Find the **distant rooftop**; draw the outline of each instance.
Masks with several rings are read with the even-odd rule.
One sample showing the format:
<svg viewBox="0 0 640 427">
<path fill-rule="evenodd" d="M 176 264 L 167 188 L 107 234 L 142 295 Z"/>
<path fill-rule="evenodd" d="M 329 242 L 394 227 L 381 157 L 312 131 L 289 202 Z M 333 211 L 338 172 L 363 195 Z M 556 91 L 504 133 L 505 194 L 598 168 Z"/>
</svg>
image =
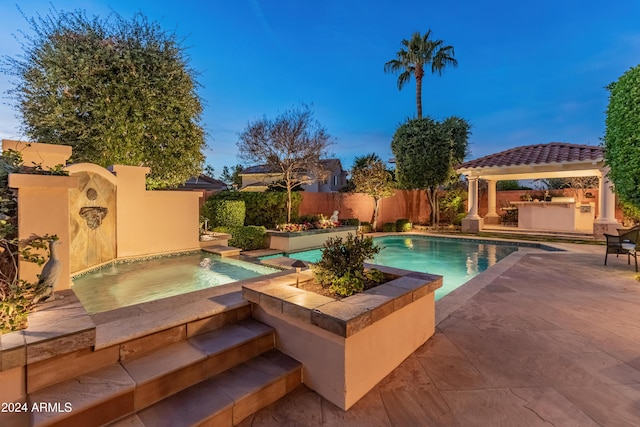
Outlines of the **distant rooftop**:
<svg viewBox="0 0 640 427">
<path fill-rule="evenodd" d="M 472 160 L 459 165 L 456 169 L 466 169 L 526 165 L 535 165 L 556 163 L 579 162 L 590 161 L 597 162 L 603 160 L 603 152 L 601 147 L 596 146 L 573 144 L 558 142 L 551 142 L 553 143 L 531 145 L 518 147 Z"/>
<path fill-rule="evenodd" d="M 248 167 L 242 170 L 240 174 L 242 175 L 257 174 L 276 174 L 282 172 L 277 170 L 270 165 L 266 164 L 261 164 L 263 165 L 259 165 Z M 332 170 L 342 166 L 339 159 L 323 159 L 319 162 L 323 167 L 323 168 Z"/>
</svg>

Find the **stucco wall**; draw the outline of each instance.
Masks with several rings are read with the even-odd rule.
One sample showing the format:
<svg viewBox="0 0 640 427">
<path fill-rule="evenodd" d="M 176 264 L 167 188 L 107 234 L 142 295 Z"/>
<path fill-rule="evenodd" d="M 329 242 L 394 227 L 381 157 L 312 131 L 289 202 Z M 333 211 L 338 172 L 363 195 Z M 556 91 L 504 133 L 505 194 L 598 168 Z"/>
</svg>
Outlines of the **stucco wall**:
<svg viewBox="0 0 640 427">
<path fill-rule="evenodd" d="M 199 249 L 198 223 L 199 225 L 198 193 L 194 192 L 166 191 L 145 191 L 145 177 L 150 169 L 138 167 L 117 165 L 112 167 L 118 181 L 116 201 L 117 209 L 117 258 L 123 258 L 188 250 Z"/>
<path fill-rule="evenodd" d="M 253 317 L 277 329 L 276 347 L 282 351 L 303 363 L 303 380 L 306 385 L 343 410 L 347 410 L 352 406 L 414 351 L 435 333 L 434 293 L 431 293 L 398 310 L 349 337 L 344 338 L 308 323 L 296 321 L 290 317 L 268 307 L 252 304 Z"/>
<path fill-rule="evenodd" d="M 334 210 L 339 210 L 339 219 L 356 218 L 370 223 L 373 212 L 373 199 L 365 194 L 353 193 L 323 193 L 301 192 L 302 202 L 299 211 L 300 215 L 314 215 L 320 213 L 326 216 L 330 216 Z M 424 191 L 412 190 L 396 190 L 393 196 L 380 201 L 378 224 L 379 229 L 386 222 L 393 222 L 401 218 L 407 218 L 415 224 L 429 224 L 430 209 Z M 520 201 L 520 196 L 532 190 L 510 190 L 497 192 L 496 200 L 505 199 L 512 201 Z M 486 191 L 479 194 L 479 215 L 484 216 L 488 211 L 488 195 Z M 589 189 L 595 198 L 585 199 L 585 202 L 594 202 L 597 208 L 598 194 L 598 189 Z M 615 216 L 621 222 L 624 215 L 618 205 Z M 568 189 L 563 191 L 567 196 L 576 197 L 574 191 Z M 499 204 L 496 212 L 500 214 Z M 581 195 L 576 198 L 581 200 Z"/>
<path fill-rule="evenodd" d="M 357 218 L 361 221 L 371 222 L 374 206 L 373 198 L 364 194 L 354 193 L 321 193 L 301 192 L 302 200 L 299 211 L 301 215 L 313 215 L 321 213 L 326 216 L 330 216 L 334 210 L 339 210 L 339 219 Z M 385 222 L 394 222 L 400 218 L 407 218 L 414 223 L 425 223 L 429 222 L 430 209 L 424 192 L 418 191 L 396 190 L 393 196 L 380 200 L 378 223 L 380 229 Z"/>
</svg>

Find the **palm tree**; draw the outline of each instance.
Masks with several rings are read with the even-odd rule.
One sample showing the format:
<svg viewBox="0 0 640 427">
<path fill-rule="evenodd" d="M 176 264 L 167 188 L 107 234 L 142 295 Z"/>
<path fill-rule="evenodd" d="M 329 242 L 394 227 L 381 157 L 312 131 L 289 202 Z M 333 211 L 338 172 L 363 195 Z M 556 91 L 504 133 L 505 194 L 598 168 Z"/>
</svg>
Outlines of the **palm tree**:
<svg viewBox="0 0 640 427">
<path fill-rule="evenodd" d="M 430 40 L 431 30 L 428 30 L 422 37 L 419 32 L 414 33 L 410 40 L 403 39 L 401 43 L 404 47 L 399 50 L 396 54 L 396 58 L 385 63 L 384 70 L 386 72 L 400 73 L 397 83 L 399 91 L 409 82 L 411 75 L 414 75 L 416 80 L 416 94 L 417 112 L 418 118 L 422 118 L 422 81 L 424 74 L 424 67 L 430 64 L 432 73 L 442 75 L 442 71 L 448 64 L 456 68 L 458 63 L 454 56 L 454 50 L 453 46 L 447 45 L 445 47 L 443 40 Z"/>
</svg>

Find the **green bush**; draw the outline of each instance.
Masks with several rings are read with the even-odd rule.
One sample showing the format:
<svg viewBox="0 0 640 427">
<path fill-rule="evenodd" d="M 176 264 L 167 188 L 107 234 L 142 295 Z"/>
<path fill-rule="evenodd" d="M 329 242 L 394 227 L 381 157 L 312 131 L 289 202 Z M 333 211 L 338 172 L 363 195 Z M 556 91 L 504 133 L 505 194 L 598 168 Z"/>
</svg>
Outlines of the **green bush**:
<svg viewBox="0 0 640 427">
<path fill-rule="evenodd" d="M 286 206 L 287 200 L 287 196 L 286 192 L 252 192 L 224 191 L 215 194 L 208 199 L 207 203 L 212 200 L 241 200 L 245 202 L 245 219 L 244 224 L 249 225 L 262 226 L 273 229 L 278 224 L 287 223 L 287 211 Z M 299 192 L 292 192 L 292 222 L 298 219 L 298 212 L 302 197 Z"/>
<path fill-rule="evenodd" d="M 383 232 L 395 232 L 396 230 L 396 223 L 394 222 L 389 222 L 391 223 L 387 223 L 383 224 L 383 228 L 382 229 Z"/>
<path fill-rule="evenodd" d="M 243 226 L 245 221 L 245 215 L 246 211 L 245 202 L 241 200 L 229 200 L 209 199 L 203 207 L 203 214 L 209 221 L 210 227 L 217 227 L 221 226 L 236 227 Z"/>
<path fill-rule="evenodd" d="M 411 223 L 408 219 L 404 218 L 402 219 L 398 219 L 395 223 L 395 230 L 399 232 L 407 232 L 411 231 L 412 227 Z"/>
<path fill-rule="evenodd" d="M 312 215 L 310 214 L 305 214 L 307 215 L 302 215 L 298 217 L 298 222 L 301 223 L 306 223 L 313 224 L 318 221 L 319 214 Z"/>
<path fill-rule="evenodd" d="M 341 296 L 348 296 L 361 291 L 373 280 L 380 279 L 381 275 L 371 274 L 366 274 L 364 270 L 364 262 L 380 252 L 380 248 L 374 245 L 372 237 L 355 237 L 350 232 L 344 241 L 341 237 L 329 238 L 324 244 L 321 258 L 312 268 L 317 282 L 322 286 Z"/>
<path fill-rule="evenodd" d="M 230 246 L 239 248 L 243 250 L 255 250 L 267 248 L 266 239 L 266 229 L 262 226 L 242 226 L 238 227 L 219 227 L 213 228 L 215 232 L 226 233 L 231 234 L 232 238 L 228 241 Z"/>
<path fill-rule="evenodd" d="M 341 223 L 346 226 L 359 226 L 360 224 L 360 220 L 357 218 L 348 218 L 350 219 L 341 220 Z"/>
<path fill-rule="evenodd" d="M 363 233 L 368 233 L 372 232 L 372 224 L 368 222 L 362 222 L 360 225 L 360 231 Z"/>
<path fill-rule="evenodd" d="M 630 203 L 625 201 L 621 201 L 621 205 L 624 218 L 625 225 L 633 226 L 640 223 L 640 208 L 637 207 Z"/>
<path fill-rule="evenodd" d="M 467 215 L 466 211 L 461 213 L 458 213 L 456 217 L 451 224 L 459 226 L 462 224 L 462 219 L 464 219 Z"/>
</svg>

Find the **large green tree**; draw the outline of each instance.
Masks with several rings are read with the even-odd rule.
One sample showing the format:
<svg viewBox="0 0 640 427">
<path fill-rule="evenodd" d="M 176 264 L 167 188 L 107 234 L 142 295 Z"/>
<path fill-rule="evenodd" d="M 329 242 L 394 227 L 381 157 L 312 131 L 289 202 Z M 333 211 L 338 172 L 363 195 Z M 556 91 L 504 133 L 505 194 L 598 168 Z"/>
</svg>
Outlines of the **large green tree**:
<svg viewBox="0 0 640 427">
<path fill-rule="evenodd" d="M 392 176 L 386 168 L 385 164 L 377 154 L 373 153 L 364 156 L 356 157 L 351 172 L 351 178 L 353 185 L 353 192 L 362 193 L 366 194 L 372 197 L 374 201 L 374 208 L 371 221 L 373 230 L 376 230 L 379 207 L 379 203 L 382 198 L 390 197 L 393 193 L 395 186 Z"/>
<path fill-rule="evenodd" d="M 439 39 L 435 40 L 431 39 L 431 30 L 429 30 L 423 35 L 416 31 L 409 40 L 403 39 L 401 43 L 403 47 L 396 53 L 396 58 L 385 63 L 384 68 L 385 72 L 399 74 L 397 82 L 399 91 L 409 82 L 413 75 L 416 81 L 416 95 L 417 117 L 422 119 L 422 82 L 425 72 L 424 68 L 430 66 L 432 74 L 438 73 L 441 76 L 443 69 L 447 66 L 457 67 L 458 63 L 454 56 L 454 47 L 450 45 L 445 45 L 444 41 Z"/>
<path fill-rule="evenodd" d="M 4 71 L 17 77 L 15 88 L 10 91 L 23 122 L 23 130 L 28 137 L 39 142 L 69 145 L 73 147 L 72 162 L 94 162 L 105 167 L 114 164 L 151 167 L 148 183 L 149 187 L 168 187 L 180 184 L 201 171 L 204 158 L 202 150 L 205 146 L 204 131 L 200 124 L 202 109 L 201 101 L 196 92 L 198 85 L 180 39 L 138 13 L 130 21 L 114 13 L 105 19 L 96 16 L 89 18 L 83 11 L 61 12 L 53 10 L 47 17 L 26 18 L 34 34 L 23 37 L 21 57 L 3 57 Z"/>
<path fill-rule="evenodd" d="M 604 154 L 605 162 L 610 168 L 609 177 L 613 183 L 616 192 L 622 200 L 640 208 L 640 64 L 624 73 L 618 80 L 607 87 L 610 92 L 608 108 L 606 114 L 606 129 L 604 139 Z"/>
<path fill-rule="evenodd" d="M 396 162 L 396 176 L 399 186 L 406 189 L 420 189 L 425 191 L 431 210 L 431 224 L 436 225 L 439 221 L 439 210 L 437 192 L 440 186 L 446 183 L 456 176 L 454 168 L 457 164 L 461 163 L 468 153 L 468 138 L 470 134 L 470 126 L 464 119 L 453 116 L 440 122 L 428 117 L 420 119 L 410 119 L 398 127 L 394 135 L 391 146 Z"/>
<path fill-rule="evenodd" d="M 323 126 L 313 116 L 313 112 L 309 106 L 305 105 L 285 111 L 274 119 L 263 118 L 249 123 L 244 131 L 240 133 L 237 144 L 241 158 L 250 164 L 266 164 L 271 172 L 282 173 L 282 179 L 271 184 L 285 189 L 287 193 L 287 222 L 291 222 L 291 210 L 292 206 L 291 193 L 295 188 L 324 178 L 326 174 L 322 167 L 321 159 L 328 154 L 328 149 L 332 143 L 332 139 Z"/>
</svg>

